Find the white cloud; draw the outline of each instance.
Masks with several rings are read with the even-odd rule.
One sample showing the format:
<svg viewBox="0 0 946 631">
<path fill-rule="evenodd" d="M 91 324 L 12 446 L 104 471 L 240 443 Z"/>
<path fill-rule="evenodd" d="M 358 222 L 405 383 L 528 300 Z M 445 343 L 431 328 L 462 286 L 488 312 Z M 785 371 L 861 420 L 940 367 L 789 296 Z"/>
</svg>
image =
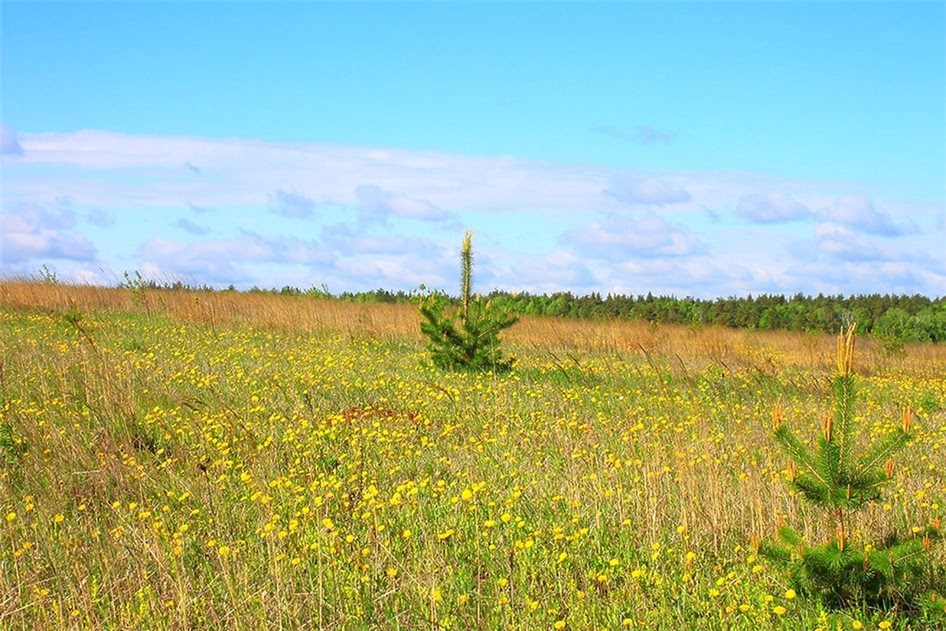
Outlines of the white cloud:
<svg viewBox="0 0 946 631">
<path fill-rule="evenodd" d="M 4 123 L 0 123 L 0 155 L 5 156 L 22 156 L 24 151 L 18 140 L 16 133 Z"/>
<path fill-rule="evenodd" d="M 896 222 L 886 213 L 879 211 L 872 200 L 863 194 L 843 196 L 837 199 L 831 208 L 822 210 L 818 216 L 822 221 L 838 223 L 860 232 L 882 236 L 900 236 L 917 231 L 916 225 L 910 221 Z"/>
<path fill-rule="evenodd" d="M 835 258 L 848 261 L 875 261 L 884 260 L 889 257 L 880 248 L 864 235 L 858 234 L 842 225 L 831 223 L 824 223 L 817 226 L 815 231 L 820 251 Z"/>
<path fill-rule="evenodd" d="M 691 195 L 680 185 L 669 181 L 658 179 L 625 179 L 614 181 L 609 188 L 605 189 L 604 193 L 624 203 L 634 205 L 654 205 L 658 206 L 683 203 L 691 201 Z"/>
<path fill-rule="evenodd" d="M 4 209 L 0 234 L 0 257 L 5 265 L 20 265 L 34 260 L 51 259 L 62 259 L 80 261 L 90 261 L 96 258 L 96 248 L 84 234 L 73 229 L 76 222 L 75 213 L 68 209 L 50 210 L 37 205 L 19 203 Z"/>
<path fill-rule="evenodd" d="M 272 191 L 285 191 L 311 201 L 357 207 L 363 202 L 357 197 L 360 189 L 366 204 L 385 207 L 396 214 L 433 217 L 447 210 L 502 210 L 563 212 L 592 203 L 597 210 L 613 208 L 615 202 L 599 194 L 616 173 L 612 168 L 547 163 L 504 157 L 480 157 L 432 152 L 309 144 L 264 143 L 259 141 L 129 135 L 98 130 L 69 133 L 23 134 L 20 139 L 25 150 L 16 185 L 20 193 L 34 200 L 48 195 L 49 181 L 43 172 L 34 174 L 24 167 L 67 166 L 56 182 L 59 189 L 84 205 L 105 206 L 120 200 L 140 206 L 178 206 L 185 204 L 208 209 L 240 204 L 267 204 Z M 180 166 L 188 161 L 201 164 L 202 177 L 196 177 Z M 377 186 L 372 200 L 370 190 L 361 186 Z M 298 212 L 305 207 L 291 206 L 289 210 Z"/>
<path fill-rule="evenodd" d="M 210 233 L 210 228 L 193 222 L 185 218 L 181 218 L 173 225 L 191 234 L 198 235 L 205 235 Z"/>
<path fill-rule="evenodd" d="M 742 196 L 739 200 L 736 210 L 737 214 L 754 223 L 774 223 L 803 220 L 808 218 L 811 214 L 810 210 L 790 196 L 779 192 L 771 192 L 767 193 L 752 193 Z"/>
<path fill-rule="evenodd" d="M 300 194 L 286 191 L 279 189 L 275 194 L 270 196 L 270 206 L 272 211 L 285 217 L 298 218 L 306 219 L 312 216 L 315 205 L 314 201 Z"/>
<path fill-rule="evenodd" d="M 102 228 L 108 227 L 114 225 L 115 221 L 115 215 L 109 212 L 101 209 L 93 208 L 86 213 L 86 220 L 95 225 Z"/>
<path fill-rule="evenodd" d="M 312 265 L 331 263 L 331 256 L 315 242 L 292 237 L 266 237 L 253 233 L 245 233 L 237 237 L 197 240 L 185 243 L 161 238 L 150 238 L 141 245 L 139 253 L 142 264 L 165 273 L 190 277 L 212 279 L 218 282 L 241 282 L 253 276 L 245 268 L 252 264 Z M 278 281 L 266 285 L 276 286 Z"/>
<path fill-rule="evenodd" d="M 566 290 L 581 293 L 584 289 L 589 291 L 600 284 L 597 276 L 588 264 L 569 252 L 555 251 L 543 256 L 529 257 L 510 255 L 492 265 L 489 271 L 480 281 L 488 287 L 502 287 L 511 291 L 527 291 L 531 293 L 550 293 Z"/>
<path fill-rule="evenodd" d="M 361 185 L 356 187 L 354 193 L 360 209 L 366 212 L 379 217 L 385 217 L 392 215 L 403 218 L 436 221 L 446 220 L 451 218 L 450 214 L 427 201 L 411 197 L 397 192 L 387 191 L 376 185 Z"/>
<path fill-rule="evenodd" d="M 860 275 L 861 263 L 887 267 L 890 282 L 904 283 L 903 290 L 943 293 L 942 202 L 866 197 L 863 184 L 787 179 L 747 172 L 645 172 L 602 165 L 556 163 L 499 156 L 475 156 L 406 150 L 181 137 L 136 136 L 94 130 L 64 134 L 18 134 L 23 155 L 4 162 L 2 227 L 5 265 L 14 251 L 35 267 L 54 256 L 73 256 L 74 268 L 101 256 L 102 265 L 188 276 L 192 282 L 266 286 L 325 281 L 336 291 L 374 288 L 409 289 L 421 283 L 454 291 L 457 249 L 463 225 L 478 228 L 477 273 L 482 291 L 496 286 L 538 291 L 666 291 L 710 295 L 766 291 L 815 292 L 836 286 L 863 292 L 886 278 Z M 109 231 L 76 229 L 76 217 Z M 856 274 L 850 282 L 833 277 L 838 268 Z M 301 239 L 300 224 L 285 217 L 303 219 L 311 237 Z M 895 249 L 885 237 L 898 237 Z M 199 165 L 199 176 L 186 164 Z"/>
<path fill-rule="evenodd" d="M 656 214 L 651 213 L 639 218 L 616 215 L 609 216 L 599 221 L 592 222 L 579 229 L 568 232 L 561 239 L 561 244 L 573 244 L 581 255 L 590 259 L 601 259 L 611 261 L 624 261 L 643 258 L 683 256 L 699 252 L 703 247 L 699 239 L 685 226 L 671 223 Z"/>
</svg>

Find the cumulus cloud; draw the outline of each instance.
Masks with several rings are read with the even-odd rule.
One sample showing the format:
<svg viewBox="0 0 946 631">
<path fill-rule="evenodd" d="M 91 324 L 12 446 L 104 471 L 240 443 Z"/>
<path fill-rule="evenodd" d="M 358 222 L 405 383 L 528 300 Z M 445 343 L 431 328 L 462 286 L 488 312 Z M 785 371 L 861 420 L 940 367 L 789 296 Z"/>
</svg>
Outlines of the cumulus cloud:
<svg viewBox="0 0 946 631">
<path fill-rule="evenodd" d="M 166 137 L 87 132 L 15 135 L 23 154 L 12 161 L 5 158 L 2 229 L 5 248 L 11 234 L 30 236 L 32 244 L 16 250 L 90 256 L 96 251 L 75 225 L 76 218 L 104 228 L 119 216 L 124 236 L 99 243 L 104 264 L 190 274 L 194 281 L 275 286 L 324 281 L 337 290 L 384 287 L 409 289 L 421 282 L 454 290 L 459 223 L 478 227 L 485 238 L 487 226 L 502 226 L 504 254 L 484 239 L 477 262 L 484 291 L 494 282 L 506 287 L 529 289 L 516 275 L 545 291 L 682 291 L 713 295 L 780 287 L 787 293 L 817 291 L 834 284 L 832 270 L 903 264 L 910 274 L 889 277 L 919 283 L 913 290 L 933 295 L 946 294 L 942 246 L 942 202 L 840 196 L 864 187 L 841 182 L 788 180 L 764 174 L 740 172 L 641 172 L 606 165 L 548 162 L 510 157 L 304 143 L 296 144 L 186 137 Z M 14 232 L 7 229 L 24 218 L 10 209 L 22 200 L 35 200 L 45 216 Z M 177 222 L 179 238 L 149 239 L 156 227 L 177 221 L 186 203 L 188 223 Z M 282 216 L 306 219 L 318 241 L 292 240 L 300 225 Z M 818 234 L 801 225 L 758 228 L 762 224 L 804 220 L 807 208 Z M 247 232 L 213 240 L 210 235 L 231 235 L 242 227 L 265 231 L 270 237 Z M 567 251 L 575 259 L 551 259 L 549 250 Z M 721 209 L 731 209 L 730 220 L 715 222 Z M 346 221 L 348 234 L 326 228 Z M 200 177 L 190 176 L 186 163 L 199 166 Z M 880 237 L 899 236 L 899 249 Z M 139 234 L 144 243 L 127 241 L 127 234 Z M 57 197 L 72 199 L 72 207 L 55 201 Z M 873 282 L 869 276 L 857 276 L 858 282 Z M 711 258 L 703 243 L 712 244 Z"/>
<path fill-rule="evenodd" d="M 532 293 L 551 293 L 565 289 L 580 293 L 583 288 L 597 287 L 599 279 L 589 265 L 570 252 L 559 250 L 545 255 L 529 257 L 514 254 L 510 254 L 497 261 L 483 274 L 479 275 L 477 282 L 490 287 L 500 287 L 513 291 L 528 291 Z"/>
<path fill-rule="evenodd" d="M 297 193 L 288 192 L 281 189 L 274 194 L 270 196 L 270 208 L 274 212 L 285 217 L 306 219 L 312 216 L 315 206 L 315 202 L 309 198 Z"/>
<path fill-rule="evenodd" d="M 697 237 L 684 226 L 671 223 L 663 218 L 651 213 L 639 218 L 612 215 L 600 221 L 592 222 L 580 228 L 568 232 L 562 236 L 561 243 L 573 245 L 584 257 L 614 261 L 624 261 L 641 258 L 684 256 L 703 250 L 703 245 Z"/>
<path fill-rule="evenodd" d="M 14 265 L 36 259 L 63 259 L 77 261 L 90 261 L 96 258 L 96 248 L 84 234 L 75 230 L 76 219 L 74 211 L 66 209 L 50 210 L 35 204 L 11 204 L 4 212 L 0 234 L 0 251 L 4 264 Z"/>
<path fill-rule="evenodd" d="M 797 261 L 789 268 L 790 287 L 800 286 L 803 282 L 808 288 L 805 293 L 845 294 L 888 293 L 942 295 L 946 290 L 946 273 L 941 269 L 933 269 L 927 264 L 892 260 L 884 261 L 854 261 L 832 260 L 829 266 L 817 261 Z"/>
<path fill-rule="evenodd" d="M 237 268 L 249 263 L 300 264 L 304 265 L 328 263 L 333 258 L 314 241 L 290 237 L 265 237 L 255 233 L 248 232 L 234 238 L 197 240 L 187 243 L 152 237 L 140 246 L 139 253 L 141 260 L 167 272 L 214 278 L 225 282 L 234 278 Z"/>
<path fill-rule="evenodd" d="M 829 223 L 816 226 L 816 237 L 819 250 L 824 253 L 836 259 L 847 261 L 876 261 L 885 260 L 890 257 L 867 237 L 861 234 L 857 234 L 842 225 Z"/>
<path fill-rule="evenodd" d="M 378 255 L 349 257 L 335 261 L 333 272 L 348 285 L 357 290 L 364 290 L 381 288 L 388 289 L 397 288 L 412 290 L 422 284 L 429 286 L 445 286 L 451 284 L 456 273 L 444 258 L 418 258 L 410 254 L 380 254 Z"/>
<path fill-rule="evenodd" d="M 838 198 L 831 208 L 824 209 L 818 213 L 818 217 L 821 221 L 840 224 L 859 232 L 881 236 L 900 236 L 916 232 L 916 225 L 911 222 L 895 222 L 890 215 L 877 209 L 873 201 L 865 195 L 851 195 Z"/>
<path fill-rule="evenodd" d="M 18 140 L 16 133 L 4 123 L 0 123 L 0 155 L 7 156 L 22 156 L 24 151 Z"/>
<path fill-rule="evenodd" d="M 354 194 L 360 209 L 370 214 L 382 217 L 392 216 L 430 221 L 442 221 L 450 218 L 449 213 L 425 200 L 416 199 L 402 193 L 387 191 L 376 185 L 360 185 L 354 189 Z"/>
<path fill-rule="evenodd" d="M 811 212 L 807 207 L 788 195 L 776 192 L 756 193 L 744 195 L 739 199 L 736 210 L 737 214 L 754 223 L 777 223 L 804 220 L 810 216 Z"/>
<path fill-rule="evenodd" d="M 609 188 L 604 189 L 604 193 L 626 204 L 635 205 L 652 205 L 661 206 L 688 202 L 692 199 L 690 193 L 678 184 L 660 179 L 627 179 L 615 181 Z"/>
</svg>

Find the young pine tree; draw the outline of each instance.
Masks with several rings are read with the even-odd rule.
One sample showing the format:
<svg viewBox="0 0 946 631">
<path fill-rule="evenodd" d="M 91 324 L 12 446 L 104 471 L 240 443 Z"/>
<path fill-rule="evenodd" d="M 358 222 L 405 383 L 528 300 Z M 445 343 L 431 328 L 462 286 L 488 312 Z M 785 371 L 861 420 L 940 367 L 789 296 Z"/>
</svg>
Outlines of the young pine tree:
<svg viewBox="0 0 946 631">
<path fill-rule="evenodd" d="M 434 364 L 444 370 L 505 371 L 511 368 L 512 360 L 502 356 L 498 334 L 518 321 L 518 317 L 496 309 L 492 303 L 472 294 L 472 230 L 465 233 L 461 250 L 461 305 L 458 311 L 448 310 L 447 300 L 441 295 L 431 294 L 421 300 L 420 311 L 423 318 L 420 329 L 428 337 L 428 349 Z"/>
<path fill-rule="evenodd" d="M 822 418 L 822 434 L 814 447 L 805 446 L 782 421 L 782 409 L 778 403 L 773 411 L 774 438 L 790 458 L 791 485 L 802 497 L 825 510 L 835 529 L 835 537 L 819 545 L 809 545 L 798 532 L 786 526 L 779 530 L 778 541 L 763 543 L 761 552 L 790 566 L 793 581 L 799 590 L 821 598 L 828 607 L 841 608 L 854 605 L 887 607 L 920 605 L 934 612 L 942 607 L 942 599 L 934 593 L 928 593 L 918 603 L 931 569 L 924 561 L 932 539 L 940 537 L 938 520 L 923 533 L 903 539 L 891 534 L 881 543 L 870 545 L 851 540 L 851 517 L 855 511 L 880 498 L 882 488 L 892 477 L 895 467 L 893 456 L 911 440 L 912 408 L 904 409 L 901 427 L 893 428 L 867 449 L 859 449 L 855 439 L 855 406 L 857 399 L 857 382 L 852 368 L 856 329 L 854 324 L 839 334 L 837 372 L 831 380 L 834 397 L 834 410 Z"/>
</svg>

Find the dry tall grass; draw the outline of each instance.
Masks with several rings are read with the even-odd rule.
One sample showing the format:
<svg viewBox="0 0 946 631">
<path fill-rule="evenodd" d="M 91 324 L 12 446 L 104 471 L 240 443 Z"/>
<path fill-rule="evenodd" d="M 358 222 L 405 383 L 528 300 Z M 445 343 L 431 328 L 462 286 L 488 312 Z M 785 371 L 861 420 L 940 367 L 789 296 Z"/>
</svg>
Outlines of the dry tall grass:
<svg viewBox="0 0 946 631">
<path fill-rule="evenodd" d="M 146 290 L 0 280 L 0 306 L 65 312 L 71 306 L 83 311 L 134 311 L 163 315 L 183 321 L 219 326 L 236 323 L 293 330 L 343 333 L 352 337 L 386 339 L 398 337 L 420 338 L 417 307 L 407 304 L 364 304 L 327 299 L 248 293 Z M 633 353 L 670 358 L 673 371 L 703 368 L 709 361 L 728 368 L 749 367 L 772 375 L 779 366 L 828 368 L 834 345 L 834 334 L 745 331 L 716 326 L 692 327 L 617 320 L 597 321 L 544 317 L 525 317 L 503 337 L 519 351 L 609 353 Z M 879 365 L 896 370 L 929 372 L 946 362 L 946 346 L 907 344 L 905 354 L 894 357 L 878 343 L 866 338 L 859 349 L 860 370 L 870 373 Z"/>
</svg>

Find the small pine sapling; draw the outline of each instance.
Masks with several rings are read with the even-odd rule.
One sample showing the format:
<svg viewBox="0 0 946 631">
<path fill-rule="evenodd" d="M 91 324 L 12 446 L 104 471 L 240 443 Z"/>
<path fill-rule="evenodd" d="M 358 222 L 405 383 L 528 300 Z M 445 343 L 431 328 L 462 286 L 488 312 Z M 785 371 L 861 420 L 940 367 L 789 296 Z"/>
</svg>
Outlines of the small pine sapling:
<svg viewBox="0 0 946 631">
<path fill-rule="evenodd" d="M 519 317 L 496 309 L 492 302 L 472 295 L 472 230 L 465 233 L 461 253 L 461 304 L 459 310 L 448 310 L 448 302 L 443 295 L 431 294 L 421 299 L 420 312 L 423 318 L 420 330 L 428 337 L 428 347 L 434 365 L 443 370 L 504 372 L 511 368 L 512 360 L 503 356 L 500 346 L 499 333 L 517 322 Z"/>
<path fill-rule="evenodd" d="M 939 519 L 924 531 L 905 538 L 890 534 L 883 542 L 873 545 L 851 540 L 851 517 L 854 512 L 881 497 L 881 489 L 893 476 L 895 467 L 893 456 L 912 439 L 913 410 L 909 407 L 903 411 L 901 426 L 889 430 L 868 448 L 859 450 L 855 440 L 855 406 L 857 399 L 857 385 L 853 369 L 853 356 L 856 325 L 852 324 L 838 336 L 837 372 L 831 380 L 834 397 L 834 410 L 822 418 L 822 433 L 815 446 L 809 447 L 797 438 L 782 421 L 782 409 L 779 402 L 773 410 L 774 439 L 791 459 L 789 469 L 791 486 L 808 501 L 826 510 L 835 528 L 836 537 L 817 545 L 811 545 L 796 531 L 785 525 L 779 530 L 777 540 L 762 543 L 760 548 L 765 555 L 788 566 L 795 587 L 822 600 L 830 608 L 843 608 L 855 605 L 875 607 L 898 607 L 908 611 L 920 607 L 930 615 L 941 616 L 942 598 L 931 591 L 921 597 L 927 583 L 929 563 L 924 563 L 932 541 L 941 537 Z"/>
</svg>

